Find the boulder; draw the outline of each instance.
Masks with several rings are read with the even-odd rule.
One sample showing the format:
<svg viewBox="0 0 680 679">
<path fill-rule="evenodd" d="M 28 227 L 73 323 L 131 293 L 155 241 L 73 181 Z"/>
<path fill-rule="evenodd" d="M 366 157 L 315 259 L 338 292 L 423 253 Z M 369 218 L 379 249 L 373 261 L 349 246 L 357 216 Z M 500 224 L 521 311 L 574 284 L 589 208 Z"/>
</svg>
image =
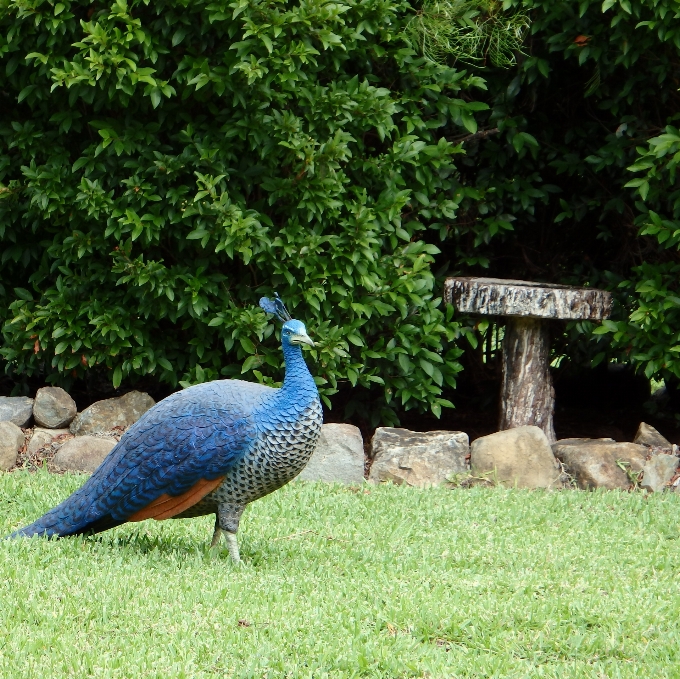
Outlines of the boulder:
<svg viewBox="0 0 680 679">
<path fill-rule="evenodd" d="M 48 429 L 36 427 L 33 431 L 33 433 L 28 444 L 27 451 L 29 457 L 38 452 L 38 450 L 52 443 L 53 440 L 62 435 L 70 433 L 68 429 Z"/>
<path fill-rule="evenodd" d="M 33 399 L 26 397 L 0 397 L 0 422 L 5 421 L 11 422 L 20 427 L 26 426 L 29 422 L 32 416 L 33 403 Z"/>
<path fill-rule="evenodd" d="M 61 446 L 53 459 L 53 464 L 60 469 L 66 471 L 93 472 L 101 463 L 116 444 L 115 439 L 90 436 L 80 436 L 68 440 Z"/>
<path fill-rule="evenodd" d="M 553 446 L 553 451 L 558 459 L 563 462 L 567 470 L 575 479 L 580 489 L 604 488 L 609 489 L 628 489 L 632 483 L 629 473 L 637 474 L 643 470 L 648 452 L 646 447 L 632 443 L 620 442 L 604 439 L 564 439 L 556 442 Z"/>
<path fill-rule="evenodd" d="M 346 424 L 326 424 L 322 426 L 318 444 L 311 458 L 297 479 L 312 481 L 339 482 L 349 484 L 354 484 L 363 482 L 364 462 L 364 454 L 363 439 L 360 431 L 357 427 Z"/>
<path fill-rule="evenodd" d="M 633 442 L 636 444 L 668 450 L 672 450 L 672 444 L 652 426 L 641 421 Z"/>
<path fill-rule="evenodd" d="M 412 486 L 425 487 L 442 484 L 455 474 L 468 471 L 467 458 L 469 450 L 469 440 L 466 433 L 455 431 L 434 431 L 421 433 L 404 429 L 387 427 L 377 429 L 372 440 L 371 455 L 373 459 L 369 480 L 375 482 L 391 481 L 397 484 L 405 483 Z"/>
<path fill-rule="evenodd" d="M 25 441 L 25 437 L 19 426 L 9 421 L 0 421 L 0 470 L 6 471 L 12 468 L 16 463 L 19 450 L 23 445 Z"/>
<path fill-rule="evenodd" d="M 473 473 L 482 474 L 493 472 L 497 481 L 507 486 L 522 488 L 554 488 L 563 486 L 561 479 L 562 470 L 555 458 L 545 433 L 538 426 L 528 425 L 497 432 L 477 439 L 472 443 L 470 451 L 470 461 Z"/>
<path fill-rule="evenodd" d="M 40 427 L 51 429 L 56 429 L 67 427 L 75 417 L 77 413 L 76 403 L 66 391 L 58 387 L 43 387 L 37 391 L 36 397 L 33 406 L 33 414 L 36 424 Z"/>
<path fill-rule="evenodd" d="M 643 468 L 643 478 L 641 484 L 642 488 L 651 492 L 658 492 L 663 490 L 666 485 L 670 483 L 674 476 L 680 463 L 680 459 L 676 456 L 662 453 L 651 457 L 645 464 Z"/>
<path fill-rule="evenodd" d="M 147 393 L 132 391 L 121 397 L 103 400 L 94 403 L 76 416 L 70 426 L 70 430 L 75 436 L 80 436 L 110 431 L 115 427 L 128 427 L 138 420 L 148 409 L 155 405 L 155 401 Z"/>
</svg>

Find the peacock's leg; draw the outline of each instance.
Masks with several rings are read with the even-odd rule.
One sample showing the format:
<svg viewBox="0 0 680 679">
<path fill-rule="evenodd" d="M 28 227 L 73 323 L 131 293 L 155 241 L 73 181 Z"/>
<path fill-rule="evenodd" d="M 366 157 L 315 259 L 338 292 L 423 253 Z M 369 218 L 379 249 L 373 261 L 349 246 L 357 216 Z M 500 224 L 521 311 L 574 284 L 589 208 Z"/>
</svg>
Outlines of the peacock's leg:
<svg viewBox="0 0 680 679">
<path fill-rule="evenodd" d="M 214 531 L 210 547 L 212 548 L 216 547 L 219 543 L 222 533 L 219 522 L 219 518 L 216 513 L 215 520 L 215 524 Z"/>
<path fill-rule="evenodd" d="M 219 540 L 222 531 L 224 531 L 226 540 L 231 558 L 236 563 L 240 563 L 240 558 L 237 540 L 236 536 L 238 529 L 241 516 L 246 506 L 227 503 L 219 503 L 218 508 L 215 530 L 212 545 L 216 545 Z"/>
</svg>

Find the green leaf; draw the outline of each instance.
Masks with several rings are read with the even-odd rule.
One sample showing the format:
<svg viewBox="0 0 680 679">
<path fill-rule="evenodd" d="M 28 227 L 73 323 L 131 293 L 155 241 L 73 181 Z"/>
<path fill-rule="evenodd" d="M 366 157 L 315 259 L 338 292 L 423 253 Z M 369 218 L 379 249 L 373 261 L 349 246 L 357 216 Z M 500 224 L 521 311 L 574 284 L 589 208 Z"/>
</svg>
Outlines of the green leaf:
<svg viewBox="0 0 680 679">
<path fill-rule="evenodd" d="M 538 147 L 539 145 L 538 141 L 536 140 L 534 136 L 526 132 L 521 132 L 520 134 L 522 138 L 525 142 L 531 146 Z"/>
<path fill-rule="evenodd" d="M 59 343 L 58 343 L 55 348 L 55 355 L 58 355 L 62 353 L 68 348 L 69 344 L 68 342 L 64 341 Z"/>
<path fill-rule="evenodd" d="M 245 373 L 251 370 L 260 366 L 263 362 L 262 357 L 257 355 L 253 355 L 246 358 L 242 366 L 241 370 L 241 374 Z"/>
<path fill-rule="evenodd" d="M 72 172 L 76 172 L 81 168 L 86 165 L 89 161 L 89 158 L 83 157 L 81 157 L 75 161 L 72 167 Z"/>
<path fill-rule="evenodd" d="M 258 37 L 260 37 L 264 44 L 270 54 L 273 52 L 273 45 L 271 40 L 266 34 L 262 34 Z"/>
<path fill-rule="evenodd" d="M 31 293 L 27 289 L 20 287 L 14 287 L 14 291 L 17 297 L 26 301 L 33 301 L 33 297 Z"/>
<path fill-rule="evenodd" d="M 187 34 L 188 30 L 185 26 L 180 26 L 173 35 L 171 43 L 173 47 L 181 43 Z"/>
<path fill-rule="evenodd" d="M 171 371 L 173 371 L 173 367 L 172 365 L 166 358 L 162 357 L 158 357 L 156 360 L 159 365 L 166 370 Z"/>
<path fill-rule="evenodd" d="M 144 229 L 144 225 L 141 221 L 137 223 L 134 225 L 131 235 L 131 240 L 134 241 L 140 236 Z"/>
<path fill-rule="evenodd" d="M 429 376 L 432 377 L 432 376 L 434 372 L 434 366 L 428 361 L 424 359 L 419 359 L 419 363 L 424 372 Z"/>
<path fill-rule="evenodd" d="M 475 134 L 477 132 L 478 128 L 477 122 L 472 114 L 465 112 L 461 111 L 461 118 L 463 125 L 471 134 Z"/>
<path fill-rule="evenodd" d="M 27 97 L 36 89 L 36 85 L 30 84 L 32 85 L 28 85 L 21 90 L 17 98 L 17 103 L 20 103 Z"/>
<path fill-rule="evenodd" d="M 256 350 L 255 346 L 249 338 L 245 337 L 240 337 L 239 341 L 244 351 L 249 354 L 255 354 Z"/>
<path fill-rule="evenodd" d="M 406 355 L 401 352 L 398 356 L 398 362 L 403 372 L 407 374 L 411 371 L 411 363 Z"/>
<path fill-rule="evenodd" d="M 119 366 L 114 369 L 113 374 L 112 381 L 113 387 L 117 389 L 120 385 L 122 381 L 122 370 L 120 366 Z"/>
</svg>

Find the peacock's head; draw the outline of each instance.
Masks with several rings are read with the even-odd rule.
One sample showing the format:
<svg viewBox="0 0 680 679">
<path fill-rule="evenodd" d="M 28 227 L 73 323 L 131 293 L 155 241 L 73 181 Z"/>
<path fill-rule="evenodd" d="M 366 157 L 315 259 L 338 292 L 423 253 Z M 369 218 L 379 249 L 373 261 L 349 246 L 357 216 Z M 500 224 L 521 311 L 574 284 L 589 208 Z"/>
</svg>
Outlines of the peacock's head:
<svg viewBox="0 0 680 679">
<path fill-rule="evenodd" d="M 300 321 L 293 319 L 291 319 L 284 324 L 282 328 L 282 343 L 294 345 L 299 344 L 306 344 L 314 347 L 314 343 L 308 335 L 304 324 Z"/>
<path fill-rule="evenodd" d="M 306 344 L 314 347 L 314 343 L 308 335 L 305 326 L 301 321 L 293 319 L 283 303 L 275 292 L 275 297 L 273 300 L 268 298 L 261 298 L 259 304 L 267 313 L 271 313 L 283 323 L 282 330 L 282 343 L 284 346 L 289 345 L 297 345 Z"/>
</svg>

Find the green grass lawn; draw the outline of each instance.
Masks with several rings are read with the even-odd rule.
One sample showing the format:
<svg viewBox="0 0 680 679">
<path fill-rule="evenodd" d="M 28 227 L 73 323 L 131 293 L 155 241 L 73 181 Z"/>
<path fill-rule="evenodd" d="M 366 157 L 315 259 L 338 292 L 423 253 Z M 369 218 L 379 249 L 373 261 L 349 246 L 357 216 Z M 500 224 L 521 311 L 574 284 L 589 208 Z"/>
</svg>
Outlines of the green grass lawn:
<svg viewBox="0 0 680 679">
<path fill-rule="evenodd" d="M 392 486 L 366 487 L 357 493 L 343 487 L 298 483 L 250 506 L 241 524 L 242 568 L 232 565 L 225 550 L 216 554 L 206 549 L 212 533 L 212 518 L 127 525 L 94 538 L 34 539 L 0 542 L 0 678 L 116 677 L 126 678 L 281 677 L 671 677 L 680 677 L 680 496 L 672 494 L 650 496 L 612 492 L 530 492 L 499 489 L 423 490 Z M 82 477 L 19 473 L 0 475 L 1 530 L 5 533 L 33 519 L 82 483 Z"/>
</svg>

